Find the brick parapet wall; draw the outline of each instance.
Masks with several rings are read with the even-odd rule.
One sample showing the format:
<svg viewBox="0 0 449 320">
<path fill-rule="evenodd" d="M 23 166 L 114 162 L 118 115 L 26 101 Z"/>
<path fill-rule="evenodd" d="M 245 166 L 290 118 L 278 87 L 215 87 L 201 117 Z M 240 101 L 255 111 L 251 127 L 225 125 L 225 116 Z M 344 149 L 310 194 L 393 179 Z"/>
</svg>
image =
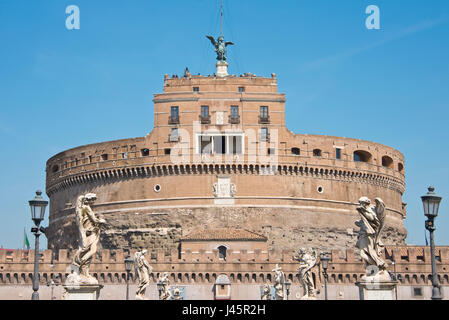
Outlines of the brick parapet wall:
<svg viewBox="0 0 449 320">
<path fill-rule="evenodd" d="M 212 255 L 203 254 L 194 258 L 189 252 L 178 257 L 178 251 L 174 250 L 168 256 L 161 249 L 147 253 L 147 259 L 153 268 L 150 278 L 152 283 L 156 282 L 160 272 L 169 272 L 172 283 L 214 283 L 219 274 L 227 274 L 232 283 L 258 283 L 273 282 L 273 270 L 276 264 L 281 266 L 287 277 L 292 283 L 299 283 L 298 262 L 293 259 L 293 252 L 285 251 L 278 255 L 263 256 L 254 254 L 230 252 L 226 261 L 219 259 L 218 252 Z M 430 257 L 430 251 L 425 247 L 408 247 L 387 247 L 384 255 L 389 265 L 389 270 L 402 277 L 401 284 L 429 285 L 431 272 Z M 0 285 L 11 284 L 31 284 L 33 271 L 34 250 L 0 250 Z M 329 283 L 339 284 L 356 283 L 365 272 L 363 264 L 358 255 L 351 249 L 344 251 L 332 251 L 328 272 L 329 276 Z M 94 258 L 89 272 L 99 279 L 100 283 L 124 283 L 126 278 L 124 259 L 128 252 L 121 250 L 100 250 Z M 72 253 L 68 250 L 59 250 L 58 255 L 53 255 L 52 250 L 43 250 L 40 255 L 39 266 L 41 283 L 46 284 L 48 280 L 53 279 L 58 275 L 63 281 L 70 272 L 71 258 Z M 436 247 L 436 252 L 439 277 L 441 285 L 449 285 L 449 247 Z M 312 273 L 318 286 L 323 282 L 321 265 L 317 264 Z M 133 269 L 130 274 L 131 283 L 137 283 Z M 131 258 L 136 250 L 130 250 Z M 395 261 L 395 267 L 391 261 Z"/>
</svg>

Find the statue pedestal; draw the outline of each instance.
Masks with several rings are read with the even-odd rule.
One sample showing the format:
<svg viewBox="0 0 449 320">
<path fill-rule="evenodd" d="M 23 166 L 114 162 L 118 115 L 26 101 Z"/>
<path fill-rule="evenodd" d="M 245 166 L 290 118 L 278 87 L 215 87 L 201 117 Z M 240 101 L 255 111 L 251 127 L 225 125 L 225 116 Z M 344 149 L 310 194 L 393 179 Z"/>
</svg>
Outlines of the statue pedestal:
<svg viewBox="0 0 449 320">
<path fill-rule="evenodd" d="M 100 291 L 103 287 L 103 285 L 95 284 L 82 284 L 78 285 L 64 285 L 63 288 L 64 289 L 63 298 L 65 300 L 98 300 L 100 293 Z"/>
<path fill-rule="evenodd" d="M 359 288 L 359 292 L 360 300 L 394 300 L 394 290 L 397 285 L 397 281 L 385 281 L 387 280 L 376 281 L 375 278 L 368 277 L 355 283 Z"/>
<path fill-rule="evenodd" d="M 216 64 L 217 71 L 216 74 L 217 77 L 224 77 L 228 76 L 227 67 L 228 67 L 228 63 L 224 61 L 218 61 Z"/>
</svg>

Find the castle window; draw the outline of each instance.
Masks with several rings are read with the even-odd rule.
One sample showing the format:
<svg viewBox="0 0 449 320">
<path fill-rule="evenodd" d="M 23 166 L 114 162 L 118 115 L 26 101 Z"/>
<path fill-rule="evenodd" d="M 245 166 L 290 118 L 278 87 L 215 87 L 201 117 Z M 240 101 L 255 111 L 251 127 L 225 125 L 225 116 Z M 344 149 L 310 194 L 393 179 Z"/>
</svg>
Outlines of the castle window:
<svg viewBox="0 0 449 320">
<path fill-rule="evenodd" d="M 202 106 L 201 107 L 201 114 L 200 119 L 201 117 L 201 123 L 206 124 L 210 123 L 209 106 L 204 106 L 206 105 Z"/>
<path fill-rule="evenodd" d="M 239 118 L 239 107 L 237 106 L 231 106 L 231 112 L 229 118 L 229 122 L 232 124 L 238 124 L 240 119 Z"/>
<path fill-rule="evenodd" d="M 177 106 L 172 106 L 171 109 L 171 111 L 169 119 L 169 124 L 178 124 L 179 122 L 179 107 Z"/>
<path fill-rule="evenodd" d="M 275 153 L 275 148 L 268 148 L 267 152 L 268 150 L 268 155 L 274 155 Z"/>
<path fill-rule="evenodd" d="M 404 167 L 402 163 L 398 163 L 398 171 L 401 173 L 403 173 Z"/>
<path fill-rule="evenodd" d="M 241 154 L 242 152 L 242 136 L 229 136 L 229 147 L 230 153 L 234 154 Z"/>
<path fill-rule="evenodd" d="M 313 156 L 316 157 L 321 157 L 322 155 L 322 151 L 319 149 L 314 149 L 313 152 Z"/>
<path fill-rule="evenodd" d="M 101 157 L 102 160 L 104 161 L 108 160 L 108 154 L 102 154 Z"/>
<path fill-rule="evenodd" d="M 52 173 L 55 173 L 59 171 L 59 166 L 57 165 L 53 165 L 52 169 Z"/>
<path fill-rule="evenodd" d="M 222 260 L 226 260 L 227 248 L 224 246 L 220 246 L 218 247 L 219 255 L 219 259 Z"/>
<path fill-rule="evenodd" d="M 145 149 L 141 149 L 141 155 L 144 156 L 149 156 L 149 154 L 150 150 L 146 148 Z"/>
<path fill-rule="evenodd" d="M 170 138 L 170 142 L 175 142 L 179 141 L 178 128 L 172 128 L 171 131 Z"/>
<path fill-rule="evenodd" d="M 270 122 L 268 110 L 268 106 L 260 106 L 259 123 L 268 123 Z"/>
<path fill-rule="evenodd" d="M 340 160 L 341 158 L 341 149 L 340 148 L 336 148 L 336 159 Z"/>
<path fill-rule="evenodd" d="M 212 150 L 212 141 L 211 136 L 199 136 L 199 140 L 200 152 L 202 154 L 211 154 Z"/>
<path fill-rule="evenodd" d="M 226 152 L 226 137 L 224 136 L 214 136 L 213 139 L 213 143 L 214 149 L 213 149 L 215 154 L 225 154 Z"/>
<path fill-rule="evenodd" d="M 199 87 L 193 87 L 193 92 L 199 92 Z"/>
<path fill-rule="evenodd" d="M 268 128 L 265 127 L 260 129 L 260 140 L 263 141 L 269 141 L 269 135 Z"/>
<path fill-rule="evenodd" d="M 372 157 L 370 153 L 366 151 L 360 150 L 358 150 L 354 152 L 354 161 L 357 162 L 370 162 Z"/>
<path fill-rule="evenodd" d="M 382 159 L 382 166 L 390 168 L 393 168 L 393 159 L 391 157 L 387 156 L 383 156 Z"/>
<path fill-rule="evenodd" d="M 413 296 L 416 297 L 421 297 L 423 296 L 423 292 L 422 287 L 414 287 L 413 290 Z"/>
<path fill-rule="evenodd" d="M 238 89 L 239 93 L 241 93 L 245 92 L 245 88 L 243 87 L 239 87 Z"/>
<path fill-rule="evenodd" d="M 201 116 L 204 117 L 209 117 L 209 106 L 201 106 Z"/>
<path fill-rule="evenodd" d="M 93 158 L 90 154 L 89 159 L 89 163 L 92 163 L 92 160 Z"/>
<path fill-rule="evenodd" d="M 127 159 L 128 157 L 128 152 L 124 152 L 123 154 L 122 152 L 122 159 Z"/>
<path fill-rule="evenodd" d="M 292 155 L 294 155 L 299 156 L 300 154 L 300 149 L 296 147 L 292 148 L 291 151 Z"/>
<path fill-rule="evenodd" d="M 164 151 L 165 156 L 166 155 L 170 155 L 171 149 L 169 148 L 165 148 Z"/>
</svg>

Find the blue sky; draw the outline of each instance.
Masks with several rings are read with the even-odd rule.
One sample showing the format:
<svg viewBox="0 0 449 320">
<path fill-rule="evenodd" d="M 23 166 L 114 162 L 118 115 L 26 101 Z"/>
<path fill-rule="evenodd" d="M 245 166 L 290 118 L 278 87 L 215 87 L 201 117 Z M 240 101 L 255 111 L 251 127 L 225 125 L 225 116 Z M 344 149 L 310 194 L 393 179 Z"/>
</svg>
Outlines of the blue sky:
<svg viewBox="0 0 449 320">
<path fill-rule="evenodd" d="M 406 192 L 402 200 L 408 203 L 405 224 L 409 232 L 407 244 L 424 244 L 424 218 L 420 196 L 432 185 L 443 198 L 437 223 L 436 243 L 449 245 L 449 213 L 447 203 L 449 199 L 449 131 L 447 127 L 449 100 L 449 0 L 346 1 L 324 0 L 265 1 L 247 0 L 225 0 L 224 35 L 237 44 L 229 49 L 229 71 L 234 74 L 249 72 L 262 76 L 278 75 L 279 91 L 286 93 L 287 126 L 292 132 L 352 137 L 382 143 L 401 150 L 406 160 Z M 153 129 L 153 93 L 162 92 L 164 74 L 181 74 L 187 65 L 192 73 L 211 74 L 215 72 L 215 56 L 205 34 L 218 35 L 220 29 L 219 0 L 165 1 L 141 0 L 118 1 L 88 0 L 0 0 L 0 133 L 1 167 L 0 190 L 0 245 L 6 248 L 22 247 L 24 226 L 31 241 L 31 222 L 28 204 L 36 189 L 45 189 L 45 163 L 48 158 L 63 150 L 85 144 L 123 138 L 143 136 Z M 381 30 L 368 30 L 365 26 L 367 5 L 376 5 L 380 8 Z M 65 7 L 73 4 L 80 8 L 81 30 L 67 30 Z"/>
</svg>

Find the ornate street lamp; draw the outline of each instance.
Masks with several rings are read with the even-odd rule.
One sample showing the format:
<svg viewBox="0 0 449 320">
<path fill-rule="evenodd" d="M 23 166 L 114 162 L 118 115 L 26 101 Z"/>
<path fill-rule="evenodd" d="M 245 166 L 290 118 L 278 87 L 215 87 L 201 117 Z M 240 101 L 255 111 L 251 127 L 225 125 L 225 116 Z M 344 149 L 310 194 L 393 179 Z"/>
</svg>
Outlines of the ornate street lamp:
<svg viewBox="0 0 449 320">
<path fill-rule="evenodd" d="M 132 265 L 133 267 L 134 262 L 130 257 L 129 255 L 125 258 L 124 262 L 125 266 L 125 269 L 127 273 L 126 284 L 127 282 L 126 296 L 126 300 L 129 300 L 129 280 L 130 272 L 132 269 Z"/>
<path fill-rule="evenodd" d="M 396 270 L 396 264 L 394 260 L 394 254 L 393 256 L 393 261 L 391 262 L 393 266 L 394 270 L 394 275 L 393 273 L 392 279 L 393 281 L 397 281 Z M 398 296 L 397 285 L 395 287 L 395 299 L 398 300 Z"/>
<path fill-rule="evenodd" d="M 327 270 L 329 266 L 329 257 L 327 257 L 326 253 L 322 253 L 320 260 L 321 265 L 323 269 L 324 282 L 325 286 L 325 300 L 328 300 L 327 284 L 328 278 Z"/>
<path fill-rule="evenodd" d="M 288 301 L 290 290 L 291 284 L 288 280 L 284 282 L 285 287 L 286 291 L 287 299 Z"/>
<path fill-rule="evenodd" d="M 436 229 L 434 226 L 434 219 L 438 216 L 439 206 L 442 197 L 437 196 L 434 191 L 434 187 L 429 187 L 427 194 L 421 197 L 422 199 L 424 210 L 424 214 L 427 218 L 425 224 L 425 228 L 429 231 L 430 235 L 431 258 L 432 274 L 432 285 L 433 287 L 431 300 L 440 300 L 442 299 L 440 291 L 440 287 L 438 282 L 438 278 L 435 257 L 434 232 Z"/>
<path fill-rule="evenodd" d="M 54 280 L 52 279 L 47 282 L 47 286 L 51 287 L 51 300 L 55 300 L 56 298 L 53 293 L 54 293 L 54 287 L 59 285 L 59 280 L 58 282 L 59 275 L 56 275 L 56 279 Z"/>
<path fill-rule="evenodd" d="M 34 266 L 33 283 L 33 289 L 32 300 L 39 300 L 39 295 L 38 291 L 39 287 L 39 275 L 38 271 L 39 253 L 39 238 L 40 234 L 39 231 L 45 232 L 46 228 L 41 227 L 39 230 L 39 224 L 43 221 L 45 213 L 46 206 L 48 205 L 48 201 L 45 201 L 42 197 L 42 191 L 38 190 L 34 199 L 29 201 L 29 203 L 31 210 L 31 216 L 33 221 L 35 225 L 31 230 L 35 236 Z"/>
</svg>

